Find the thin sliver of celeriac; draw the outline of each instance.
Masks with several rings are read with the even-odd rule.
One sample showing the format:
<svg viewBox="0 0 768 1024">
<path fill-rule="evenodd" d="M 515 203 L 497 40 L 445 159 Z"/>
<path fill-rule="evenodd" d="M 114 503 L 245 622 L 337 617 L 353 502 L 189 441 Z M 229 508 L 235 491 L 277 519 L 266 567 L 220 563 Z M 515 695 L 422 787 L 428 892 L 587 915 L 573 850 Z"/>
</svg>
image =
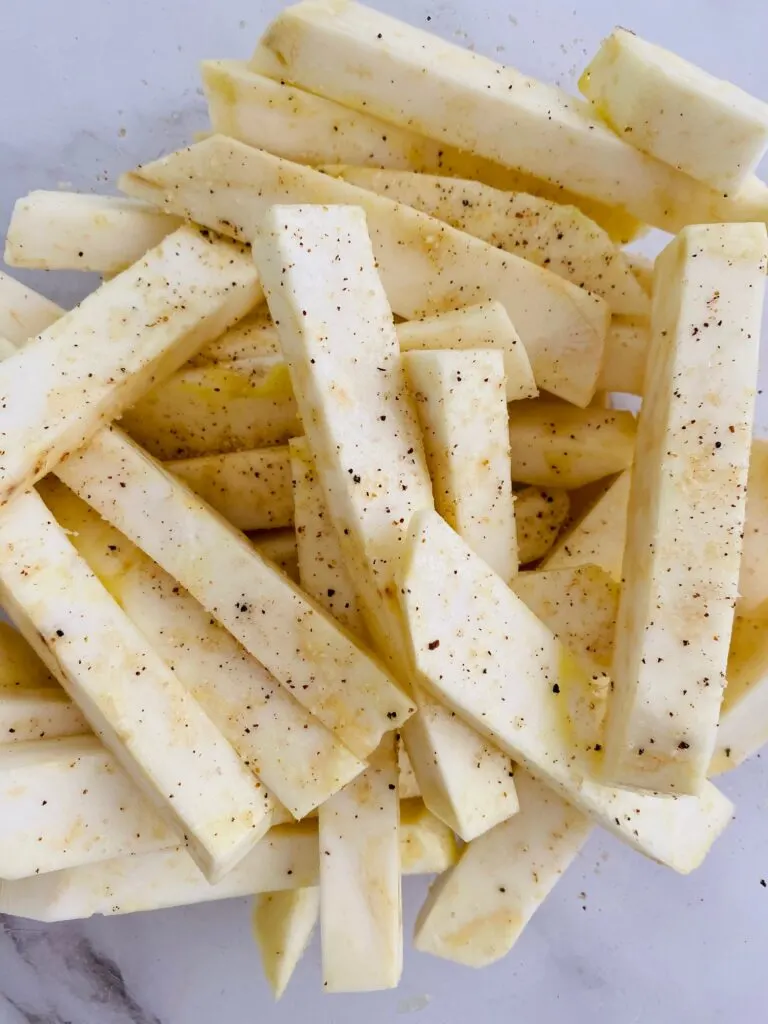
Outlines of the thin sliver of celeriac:
<svg viewBox="0 0 768 1024">
<path fill-rule="evenodd" d="M 651 344 L 646 371 L 647 388 L 639 418 L 635 460 L 632 472 L 613 673 L 614 686 L 606 722 L 606 778 L 623 785 L 674 793 L 697 794 L 704 783 L 715 746 L 738 585 L 757 380 L 759 344 L 768 251 L 768 235 L 763 224 L 693 226 L 685 229 L 656 259 Z"/>
</svg>

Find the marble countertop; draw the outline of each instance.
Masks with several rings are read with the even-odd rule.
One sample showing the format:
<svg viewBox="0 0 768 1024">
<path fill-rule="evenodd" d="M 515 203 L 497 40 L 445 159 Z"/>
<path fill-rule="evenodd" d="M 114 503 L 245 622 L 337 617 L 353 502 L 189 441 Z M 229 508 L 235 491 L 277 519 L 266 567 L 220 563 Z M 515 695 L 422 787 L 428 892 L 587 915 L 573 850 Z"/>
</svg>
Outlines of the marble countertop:
<svg viewBox="0 0 768 1024">
<path fill-rule="evenodd" d="M 698 872 L 682 879 L 622 847 L 605 834 L 595 835 L 504 962 L 477 973 L 407 950 L 403 985 L 395 992 L 361 996 L 322 996 L 317 942 L 312 946 L 280 1005 L 273 1004 L 260 972 L 247 899 L 118 918 L 51 925 L 0 917 L 0 1024 L 235 1024 L 297 1022 L 309 1016 L 320 1024 L 381 1024 L 409 1017 L 421 1024 L 453 1024 L 473 1018 L 485 1024 L 511 1020 L 524 1024 L 669 1024 L 761 1020 L 765 1017 L 764 965 L 768 956 L 768 773 L 759 757 L 722 782 L 737 807 L 737 819 Z M 196 66 L 201 57 L 247 56 L 265 22 L 282 4 L 277 0 L 231 0 L 194 4 L 179 0 L 36 0 L 5 2 L 0 7 L 0 226 L 3 231 L 15 197 L 35 187 L 111 191 L 117 172 L 187 142 L 205 122 Z M 379 7 L 423 25 L 429 13 L 431 29 L 567 87 L 601 39 L 617 22 L 661 42 L 763 97 L 768 96 L 768 11 L 763 0 L 741 0 L 738 6 L 703 0 L 612 0 L 529 0 L 511 7 L 500 0 L 472 3 L 453 0 L 374 0 Z M 74 302 L 93 285 L 86 275 L 18 275 L 63 305 Z M 422 879 L 405 880 L 407 934 L 427 882 Z"/>
</svg>

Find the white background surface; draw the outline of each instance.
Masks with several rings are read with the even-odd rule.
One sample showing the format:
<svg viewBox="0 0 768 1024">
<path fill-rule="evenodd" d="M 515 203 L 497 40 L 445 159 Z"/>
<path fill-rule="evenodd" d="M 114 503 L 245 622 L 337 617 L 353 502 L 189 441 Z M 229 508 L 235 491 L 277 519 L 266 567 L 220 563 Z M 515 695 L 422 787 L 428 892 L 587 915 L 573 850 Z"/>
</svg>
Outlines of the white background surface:
<svg viewBox="0 0 768 1024">
<path fill-rule="evenodd" d="M 11 956 L 10 943 L 0 935 L 0 1024 L 24 1021 L 83 1024 L 215 1024 L 299 1022 L 309 1017 L 321 1024 L 382 1024 L 412 1013 L 415 1024 L 453 1024 L 467 1020 L 524 1024 L 701 1024 L 766 1020 L 768 889 L 759 884 L 768 874 L 768 776 L 759 758 L 723 782 L 737 805 L 738 818 L 700 871 L 681 879 L 599 835 L 591 842 L 505 961 L 478 974 L 407 950 L 403 984 L 398 992 L 359 997 L 328 997 L 321 994 L 318 949 L 314 945 L 279 1007 L 271 1005 L 251 936 L 247 900 L 52 928 L 28 924 L 28 935 L 51 953 L 43 973 Z M 35 187 L 111 191 L 117 172 L 187 142 L 205 123 L 196 67 L 200 57 L 246 57 L 269 16 L 282 6 L 273 0 L 0 0 L 0 229 L 4 229 L 14 198 Z M 377 0 L 381 8 L 431 29 L 568 89 L 601 37 L 619 23 L 671 48 L 768 99 L 768 7 L 763 0 L 545 0 L 512 4 L 487 0 L 429 4 Z M 135 1009 L 117 1011 L 112 1001 L 66 979 L 78 966 L 75 939 L 83 934 L 119 965 Z M 84 276 L 35 274 L 24 279 L 56 300 L 70 304 L 89 287 Z M 421 880 L 405 880 L 406 928 L 410 927 L 425 884 Z M 35 1017 L 12 1008 L 41 985 Z"/>
</svg>

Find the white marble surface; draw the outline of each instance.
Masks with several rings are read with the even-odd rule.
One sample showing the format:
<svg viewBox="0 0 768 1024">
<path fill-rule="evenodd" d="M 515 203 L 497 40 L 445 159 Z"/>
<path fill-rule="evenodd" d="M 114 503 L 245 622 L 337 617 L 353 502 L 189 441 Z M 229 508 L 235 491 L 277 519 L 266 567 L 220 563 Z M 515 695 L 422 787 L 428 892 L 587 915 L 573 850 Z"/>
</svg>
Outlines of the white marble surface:
<svg viewBox="0 0 768 1024">
<path fill-rule="evenodd" d="M 313 947 L 280 1005 L 273 1006 L 260 973 L 245 900 L 178 910 L 52 926 L 0 918 L 0 1024 L 230 1024 L 296 1022 L 311 1014 L 318 1024 L 382 1024 L 410 1014 L 420 1024 L 451 1024 L 473 1018 L 485 1024 L 514 1020 L 524 1024 L 665 1024 L 764 1021 L 768 951 L 768 861 L 768 774 L 758 758 L 723 782 L 737 806 L 737 819 L 700 871 L 681 879 L 631 853 L 606 836 L 595 836 L 506 960 L 478 974 L 410 951 L 399 991 L 362 997 L 322 997 L 317 946 Z M 65 182 L 78 189 L 109 191 L 119 170 L 184 143 L 205 119 L 195 71 L 198 58 L 247 55 L 265 21 L 281 5 L 274 0 L 131 0 L 1 0 L 0 13 L 0 231 L 16 196 L 34 187 L 54 188 Z M 444 34 L 567 87 L 600 38 L 616 23 L 637 30 L 768 98 L 768 12 L 764 0 L 539 0 L 510 5 L 500 0 L 425 3 L 421 0 L 379 0 L 379 6 Z M 84 276 L 32 274 L 26 280 L 59 301 L 70 304 L 90 286 Z M 406 880 L 406 927 L 411 925 L 425 882 Z"/>
</svg>

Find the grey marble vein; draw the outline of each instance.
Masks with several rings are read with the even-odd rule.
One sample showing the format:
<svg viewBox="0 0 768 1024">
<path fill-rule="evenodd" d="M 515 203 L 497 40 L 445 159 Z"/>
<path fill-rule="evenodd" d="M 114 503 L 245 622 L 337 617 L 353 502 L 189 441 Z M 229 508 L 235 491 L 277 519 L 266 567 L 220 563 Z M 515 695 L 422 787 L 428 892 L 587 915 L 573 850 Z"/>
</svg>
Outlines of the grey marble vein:
<svg viewBox="0 0 768 1024">
<path fill-rule="evenodd" d="M 97 949 L 79 930 L 76 924 L 46 925 L 0 914 L 0 992 L 5 1004 L 0 1003 L 0 1024 L 121 1024 L 164 1024 L 159 1018 L 140 1004 L 130 991 L 116 962 Z"/>
</svg>

